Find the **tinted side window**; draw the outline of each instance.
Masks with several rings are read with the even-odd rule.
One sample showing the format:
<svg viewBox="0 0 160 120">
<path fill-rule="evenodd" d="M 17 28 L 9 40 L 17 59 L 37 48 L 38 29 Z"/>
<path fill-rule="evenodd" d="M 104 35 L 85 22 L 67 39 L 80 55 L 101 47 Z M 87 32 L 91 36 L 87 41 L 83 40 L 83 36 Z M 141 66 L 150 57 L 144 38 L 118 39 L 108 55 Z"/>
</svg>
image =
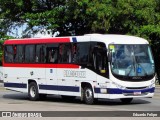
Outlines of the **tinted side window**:
<svg viewBox="0 0 160 120">
<path fill-rule="evenodd" d="M 14 53 L 13 46 L 5 46 L 5 54 L 4 59 L 5 57 L 5 62 L 13 62 L 14 58 Z"/>
<path fill-rule="evenodd" d="M 15 47 L 14 45 L 15 57 L 14 61 L 19 63 L 23 62 L 24 58 L 24 45 L 16 45 Z"/>
<path fill-rule="evenodd" d="M 76 51 L 73 56 L 74 56 L 74 61 L 77 63 L 83 63 L 81 64 L 86 63 L 89 61 L 89 57 L 90 43 L 88 42 L 83 42 L 81 43 L 77 43 L 76 47 Z"/>
<path fill-rule="evenodd" d="M 71 63 L 72 61 L 72 55 L 71 44 L 69 43 L 65 43 L 67 44 L 60 44 L 59 47 L 59 62 L 62 63 Z"/>
<path fill-rule="evenodd" d="M 58 63 L 58 44 L 48 44 L 46 50 L 47 50 L 47 54 L 46 61 L 48 63 Z"/>
<path fill-rule="evenodd" d="M 26 45 L 25 48 L 25 62 L 27 63 L 31 63 L 35 62 L 35 45 Z"/>
<path fill-rule="evenodd" d="M 39 63 L 45 63 L 46 59 L 45 61 L 45 56 L 46 50 L 45 49 L 45 45 L 36 45 L 36 59 L 35 57 L 36 60 L 35 61 Z"/>
</svg>

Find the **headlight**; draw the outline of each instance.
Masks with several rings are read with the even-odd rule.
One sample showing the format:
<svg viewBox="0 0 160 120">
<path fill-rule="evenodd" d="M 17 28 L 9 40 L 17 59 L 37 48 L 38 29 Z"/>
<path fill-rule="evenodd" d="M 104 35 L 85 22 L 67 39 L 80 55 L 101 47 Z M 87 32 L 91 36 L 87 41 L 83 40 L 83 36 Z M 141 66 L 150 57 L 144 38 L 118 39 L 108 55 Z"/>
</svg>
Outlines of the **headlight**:
<svg viewBox="0 0 160 120">
<path fill-rule="evenodd" d="M 155 86 L 155 81 L 154 78 L 151 82 L 151 86 L 150 84 L 148 88 L 156 87 Z"/>
<path fill-rule="evenodd" d="M 151 86 L 150 84 L 148 88 L 152 88 L 155 87 L 155 83 L 152 83 Z"/>
</svg>

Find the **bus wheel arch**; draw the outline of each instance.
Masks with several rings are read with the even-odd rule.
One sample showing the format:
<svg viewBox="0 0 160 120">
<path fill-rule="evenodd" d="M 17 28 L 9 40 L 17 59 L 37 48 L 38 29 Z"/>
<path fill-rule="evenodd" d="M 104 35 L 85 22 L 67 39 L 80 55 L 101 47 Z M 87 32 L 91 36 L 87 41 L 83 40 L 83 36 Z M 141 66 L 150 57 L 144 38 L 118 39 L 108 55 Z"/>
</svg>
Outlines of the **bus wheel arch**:
<svg viewBox="0 0 160 120">
<path fill-rule="evenodd" d="M 95 102 L 93 89 L 90 83 L 84 82 L 82 82 L 81 85 L 81 100 L 83 100 L 86 104 L 90 104 L 90 105 L 94 103 Z"/>
<path fill-rule="evenodd" d="M 38 86 L 35 80 L 29 80 L 28 83 L 28 95 L 30 100 L 35 101 L 39 99 L 39 95 Z"/>
</svg>

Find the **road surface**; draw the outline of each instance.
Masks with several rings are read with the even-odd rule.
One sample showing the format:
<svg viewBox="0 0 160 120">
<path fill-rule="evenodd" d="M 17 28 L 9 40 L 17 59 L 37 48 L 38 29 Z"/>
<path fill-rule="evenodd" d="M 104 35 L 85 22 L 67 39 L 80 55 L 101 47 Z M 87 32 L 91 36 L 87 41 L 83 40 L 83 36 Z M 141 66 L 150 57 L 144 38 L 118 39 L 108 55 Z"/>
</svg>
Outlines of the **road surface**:
<svg viewBox="0 0 160 120">
<path fill-rule="evenodd" d="M 160 89 L 156 89 L 155 97 L 151 98 L 137 98 L 133 100 L 130 104 L 123 104 L 118 100 L 112 100 L 100 99 L 96 104 L 92 105 L 87 105 L 81 102 L 79 98 L 76 99 L 72 101 L 67 101 L 63 100 L 60 96 L 56 96 L 52 95 L 48 96 L 46 100 L 42 101 L 29 101 L 28 98 L 27 94 L 11 91 L 5 90 L 4 88 L 0 87 L 0 110 L 1 112 L 6 111 L 16 111 L 20 112 L 27 111 L 33 112 L 38 111 L 62 111 L 64 112 L 59 112 L 47 113 L 49 114 L 53 116 L 55 116 L 52 114 L 56 114 L 58 118 L 54 117 L 51 118 L 47 117 L 47 119 L 65 119 L 65 120 L 70 118 L 76 120 L 80 120 L 89 119 L 93 116 L 92 120 L 97 119 L 97 117 L 101 117 L 101 119 L 105 119 L 106 120 L 106 117 L 110 120 L 118 118 L 120 120 L 120 119 L 127 120 L 126 113 L 125 115 L 124 112 L 131 111 L 135 111 L 134 113 L 131 114 L 135 117 L 132 117 L 132 116 L 128 119 L 134 119 L 138 116 L 136 116 L 136 112 L 137 111 L 140 111 L 140 114 L 144 113 L 147 114 L 145 111 L 149 111 L 149 115 L 151 112 L 153 116 L 155 111 L 155 113 L 159 114 L 157 115 L 160 116 L 160 112 L 156 112 L 160 110 Z M 70 117 L 67 117 L 66 113 L 63 111 L 86 111 L 86 114 L 82 113 L 71 112 L 69 113 Z M 147 120 L 153 119 L 153 118 L 146 116 L 144 117 L 139 118 L 143 120 L 149 119 Z M 103 116 L 101 111 L 103 111 L 107 114 Z M 155 116 L 154 120 L 155 119 L 157 120 L 160 118 Z M 98 111 L 95 113 L 93 113 L 89 111 Z M 89 117 L 84 117 L 87 113 Z M 124 119 L 122 115 L 122 117 L 120 114 L 124 114 Z M 78 117 L 74 118 L 76 114 Z M 38 119 L 42 119 L 40 118 L 35 118 Z M 80 118 L 81 113 L 82 115 Z M 130 114 L 130 112 L 127 113 Z"/>
</svg>

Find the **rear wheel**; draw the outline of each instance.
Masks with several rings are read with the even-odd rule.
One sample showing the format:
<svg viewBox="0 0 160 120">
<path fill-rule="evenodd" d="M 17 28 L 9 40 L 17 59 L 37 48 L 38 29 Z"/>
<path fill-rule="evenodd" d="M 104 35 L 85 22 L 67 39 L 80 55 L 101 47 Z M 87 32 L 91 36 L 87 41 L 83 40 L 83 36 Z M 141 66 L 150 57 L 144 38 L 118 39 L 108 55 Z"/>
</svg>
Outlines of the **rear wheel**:
<svg viewBox="0 0 160 120">
<path fill-rule="evenodd" d="M 35 101 L 39 99 L 39 96 L 37 84 L 35 82 L 31 82 L 29 85 L 28 91 L 28 95 L 30 100 Z"/>
<path fill-rule="evenodd" d="M 90 104 L 90 105 L 94 103 L 94 96 L 92 88 L 89 86 L 88 86 L 84 88 L 84 94 L 83 92 L 84 97 L 84 101 L 86 104 Z"/>
<path fill-rule="evenodd" d="M 120 99 L 122 103 L 126 104 L 131 103 L 131 101 L 134 99 L 132 98 L 122 98 Z"/>
</svg>

